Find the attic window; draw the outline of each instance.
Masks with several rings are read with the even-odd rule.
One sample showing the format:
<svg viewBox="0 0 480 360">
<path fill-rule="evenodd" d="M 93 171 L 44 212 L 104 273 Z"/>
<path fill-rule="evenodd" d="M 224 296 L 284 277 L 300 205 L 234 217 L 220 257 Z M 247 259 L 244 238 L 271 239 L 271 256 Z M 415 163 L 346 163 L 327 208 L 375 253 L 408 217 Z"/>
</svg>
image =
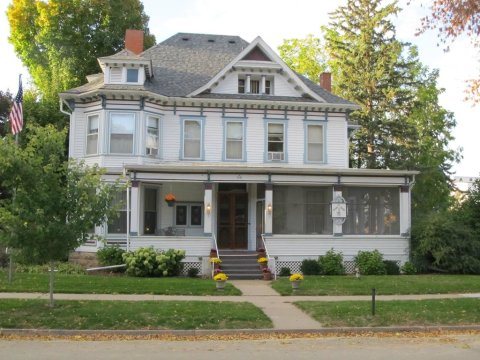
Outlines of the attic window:
<svg viewBox="0 0 480 360">
<path fill-rule="evenodd" d="M 130 83 L 136 83 L 138 82 L 138 78 L 139 74 L 138 73 L 138 69 L 127 69 L 127 82 Z"/>
</svg>

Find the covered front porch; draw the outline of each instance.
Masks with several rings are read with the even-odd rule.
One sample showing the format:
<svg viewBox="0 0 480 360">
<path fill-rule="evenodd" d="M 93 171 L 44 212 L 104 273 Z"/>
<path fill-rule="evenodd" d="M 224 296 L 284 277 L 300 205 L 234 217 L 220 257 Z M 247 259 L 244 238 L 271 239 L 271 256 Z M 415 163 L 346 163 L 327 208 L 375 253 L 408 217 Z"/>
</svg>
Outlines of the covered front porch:
<svg viewBox="0 0 480 360">
<path fill-rule="evenodd" d="M 116 200 L 124 205 L 117 219 L 107 225 L 96 229 L 96 233 L 105 237 L 107 244 L 117 244 L 128 250 L 151 246 L 157 249 L 182 249 L 186 251 L 186 263 L 198 268 L 205 274 L 210 270 L 208 259 L 211 248 L 216 249 L 219 256 L 226 250 L 254 250 L 265 247 L 270 265 L 276 273 L 282 267 L 289 267 L 295 271 L 304 258 L 316 258 L 332 248 L 344 254 L 346 261 L 351 261 L 359 250 L 380 250 L 387 259 L 403 262 L 408 261 L 409 251 L 410 204 L 410 190 L 414 173 L 378 170 L 298 168 L 292 169 L 269 167 L 236 166 L 222 167 L 205 164 L 173 165 L 126 167 L 126 173 L 130 180 L 130 187 Z M 337 218 L 332 207 L 339 199 L 343 201 L 344 211 L 343 218 Z M 104 244 L 91 242 L 81 247 L 80 251 L 89 249 L 93 251 Z"/>
</svg>

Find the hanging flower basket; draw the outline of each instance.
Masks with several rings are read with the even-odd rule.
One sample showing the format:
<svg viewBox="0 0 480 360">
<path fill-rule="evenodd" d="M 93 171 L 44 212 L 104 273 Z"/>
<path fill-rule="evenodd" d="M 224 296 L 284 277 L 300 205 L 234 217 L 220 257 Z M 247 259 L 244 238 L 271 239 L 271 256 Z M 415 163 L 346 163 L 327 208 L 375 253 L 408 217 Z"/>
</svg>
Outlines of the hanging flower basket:
<svg viewBox="0 0 480 360">
<path fill-rule="evenodd" d="M 165 200 L 168 206 L 169 207 L 173 207 L 175 205 L 176 199 L 175 195 L 171 193 L 165 195 L 164 201 Z"/>
</svg>

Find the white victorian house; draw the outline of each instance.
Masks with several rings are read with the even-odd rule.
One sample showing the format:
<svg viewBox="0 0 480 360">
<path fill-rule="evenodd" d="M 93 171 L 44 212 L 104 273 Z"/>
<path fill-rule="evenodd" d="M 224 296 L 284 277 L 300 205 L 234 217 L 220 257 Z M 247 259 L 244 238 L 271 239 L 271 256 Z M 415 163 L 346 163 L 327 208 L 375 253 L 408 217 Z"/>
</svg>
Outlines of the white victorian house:
<svg viewBox="0 0 480 360">
<path fill-rule="evenodd" d="M 70 113 L 69 156 L 92 164 L 96 163 L 107 169 L 106 182 L 125 173 L 132 185 L 121 197 L 125 205 L 118 219 L 107 225 L 97 227 L 94 232 L 105 237 L 109 243 L 117 243 L 129 249 L 147 246 L 163 249 L 174 248 L 186 250 L 186 265 L 207 271 L 210 248 L 218 248 L 219 254 L 265 248 L 274 272 L 285 266 L 296 272 L 303 258 L 316 258 L 332 248 L 343 253 L 348 271 L 358 250 L 380 250 L 386 259 L 403 263 L 409 259 L 410 193 L 416 172 L 349 168 L 349 137 L 356 127 L 349 122 L 349 114 L 358 106 L 330 93 L 330 74 L 322 74 L 320 86 L 293 72 L 259 36 L 250 43 L 236 36 L 179 33 L 143 52 L 143 33 L 127 30 L 125 50 L 111 56 L 98 59 L 103 73 L 88 76 L 88 84 L 60 93 L 63 109 Z M 77 252 L 95 252 L 100 245 L 92 241 L 78 248 Z M 175 204 L 164 201 L 166 194 L 175 195 Z"/>
</svg>

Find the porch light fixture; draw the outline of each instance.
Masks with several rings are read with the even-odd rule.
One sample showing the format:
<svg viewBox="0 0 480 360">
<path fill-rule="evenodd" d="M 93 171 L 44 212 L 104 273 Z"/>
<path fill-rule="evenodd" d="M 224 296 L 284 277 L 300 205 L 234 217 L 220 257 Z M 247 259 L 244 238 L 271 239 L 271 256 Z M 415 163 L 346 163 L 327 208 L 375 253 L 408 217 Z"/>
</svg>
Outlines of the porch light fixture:
<svg viewBox="0 0 480 360">
<path fill-rule="evenodd" d="M 267 206 L 267 211 L 270 215 L 272 212 L 272 205 L 270 202 Z"/>
<path fill-rule="evenodd" d="M 212 211 L 211 206 L 211 205 L 212 204 L 208 203 L 206 205 L 206 212 L 209 216 L 211 213 L 211 209 Z"/>
</svg>

